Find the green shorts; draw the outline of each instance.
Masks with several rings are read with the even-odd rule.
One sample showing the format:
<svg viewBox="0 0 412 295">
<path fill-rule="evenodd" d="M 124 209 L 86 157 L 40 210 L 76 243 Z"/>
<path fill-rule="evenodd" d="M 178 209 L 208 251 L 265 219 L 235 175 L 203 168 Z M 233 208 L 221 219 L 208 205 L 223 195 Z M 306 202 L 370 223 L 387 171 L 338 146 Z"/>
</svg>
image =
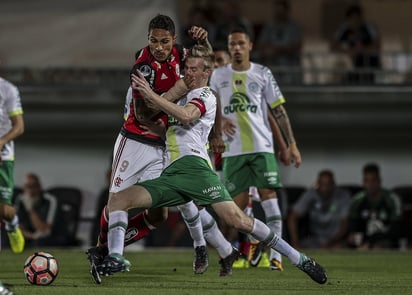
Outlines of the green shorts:
<svg viewBox="0 0 412 295">
<path fill-rule="evenodd" d="M 220 180 L 219 176 L 211 169 L 207 161 L 199 157 L 193 156 L 186 156 L 176 161 L 166 168 L 158 178 L 135 184 L 142 186 L 150 192 L 152 199 L 152 208 L 165 207 L 169 207 L 183 204 L 192 200 L 198 205 L 205 206 L 224 201 L 232 201 L 232 199 L 224 186 Z"/>
<path fill-rule="evenodd" d="M 258 188 L 278 188 L 283 186 L 280 181 L 278 165 L 273 153 L 255 153 L 254 154 L 250 154 L 228 157 L 223 158 L 223 176 L 226 188 L 233 197 L 243 192 L 249 191 L 249 186 L 254 186 Z"/>
<path fill-rule="evenodd" d="M 2 163 L 0 166 L 0 203 L 6 204 L 8 205 L 12 205 L 13 198 L 14 180 L 14 161 L 2 161 Z"/>
</svg>

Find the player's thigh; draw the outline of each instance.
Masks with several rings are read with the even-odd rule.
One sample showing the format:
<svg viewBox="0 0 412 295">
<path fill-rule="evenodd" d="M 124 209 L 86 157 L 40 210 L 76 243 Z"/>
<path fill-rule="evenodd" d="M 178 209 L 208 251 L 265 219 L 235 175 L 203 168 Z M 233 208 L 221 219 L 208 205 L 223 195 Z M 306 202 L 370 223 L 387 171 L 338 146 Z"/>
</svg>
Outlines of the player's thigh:
<svg viewBox="0 0 412 295">
<path fill-rule="evenodd" d="M 162 174 L 159 178 L 145 182 L 141 184 L 149 191 L 152 197 L 154 207 L 173 206 L 180 205 L 192 200 L 199 205 L 207 205 L 224 200 L 232 200 L 224 186 L 221 182 L 217 174 L 212 171 L 206 160 L 193 156 L 187 156 L 178 160 L 164 170 Z"/>
<path fill-rule="evenodd" d="M 279 168 L 274 154 L 270 153 L 256 153 L 250 160 L 250 166 L 252 170 L 251 179 L 252 177 L 253 185 L 260 189 L 268 189 L 273 190 L 282 187 L 280 179 Z"/>
<path fill-rule="evenodd" d="M 156 178 L 161 174 L 164 166 L 164 148 L 159 146 L 153 146 L 132 140 L 119 135 L 116 142 L 113 157 L 112 174 L 110 186 L 110 192 L 117 192 L 137 183 L 146 180 Z"/>
<path fill-rule="evenodd" d="M 223 158 L 223 176 L 225 185 L 231 196 L 234 197 L 244 192 L 248 192 L 249 188 L 252 184 L 252 180 L 253 172 L 250 167 L 249 162 L 250 155 L 242 155 L 238 156 L 228 157 Z"/>
</svg>

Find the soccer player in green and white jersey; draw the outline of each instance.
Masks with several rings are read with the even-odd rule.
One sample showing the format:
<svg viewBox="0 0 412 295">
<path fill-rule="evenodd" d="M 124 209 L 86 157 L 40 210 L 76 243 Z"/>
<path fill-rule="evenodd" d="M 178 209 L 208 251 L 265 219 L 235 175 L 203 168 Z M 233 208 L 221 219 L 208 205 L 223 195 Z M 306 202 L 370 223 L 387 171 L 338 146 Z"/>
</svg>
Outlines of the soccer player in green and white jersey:
<svg viewBox="0 0 412 295">
<path fill-rule="evenodd" d="M 8 234 L 11 248 L 14 253 L 21 253 L 24 249 L 25 242 L 21 231 L 18 226 L 18 219 L 15 208 L 12 203 L 14 186 L 14 144 L 13 140 L 19 136 L 24 132 L 23 109 L 22 110 L 20 95 L 17 87 L 8 81 L 0 77 L 0 166 L 0 217 L 5 223 L 5 228 Z"/>
<path fill-rule="evenodd" d="M 171 117 L 169 128 L 167 132 L 167 150 L 169 157 L 169 162 L 161 176 L 155 179 L 144 181 L 115 193 L 108 203 L 109 215 L 109 227 L 108 238 L 109 254 L 98 268 L 100 273 L 106 275 L 128 270 L 131 264 L 123 256 L 123 244 L 128 221 L 127 210 L 131 208 L 142 208 L 170 206 L 175 206 L 186 202 L 191 199 L 201 206 L 212 206 L 217 215 L 228 224 L 238 230 L 251 235 L 258 240 L 288 257 L 293 264 L 308 275 L 319 284 L 324 284 L 327 280 L 327 275 L 323 268 L 311 258 L 293 248 L 261 221 L 248 217 L 233 201 L 216 173 L 212 170 L 206 146 L 210 131 L 213 126 L 216 114 L 216 97 L 207 85 L 208 79 L 213 67 L 213 54 L 201 45 L 195 45 L 189 52 L 185 67 L 185 74 L 194 79 L 194 88 L 176 104 L 169 102 L 153 92 L 143 75 L 136 76 L 132 78 L 142 96 L 153 103 Z M 235 258 L 231 254 L 228 258 L 221 259 L 220 263 L 231 267 Z"/>
<path fill-rule="evenodd" d="M 273 137 L 268 119 L 268 110 L 270 109 L 289 147 L 290 158 L 294 161 L 296 168 L 301 164 L 301 158 L 284 105 L 285 100 L 269 68 L 250 61 L 250 55 L 253 45 L 248 32 L 242 28 L 232 30 L 228 37 L 228 49 L 231 56 L 231 64 L 215 69 L 210 80 L 211 88 L 220 95 L 224 121 L 223 131 L 226 135 L 226 148 L 223 154 L 223 173 L 226 187 L 236 203 L 243 211 L 247 206 L 249 199 L 249 187 L 253 186 L 257 187 L 261 198 L 261 204 L 266 216 L 266 224 L 280 237 L 282 232 L 282 219 L 275 189 L 281 187 L 278 168 L 274 153 Z M 283 271 L 283 267 L 280 254 L 272 249 L 270 257 L 271 263 L 270 269 Z"/>
</svg>

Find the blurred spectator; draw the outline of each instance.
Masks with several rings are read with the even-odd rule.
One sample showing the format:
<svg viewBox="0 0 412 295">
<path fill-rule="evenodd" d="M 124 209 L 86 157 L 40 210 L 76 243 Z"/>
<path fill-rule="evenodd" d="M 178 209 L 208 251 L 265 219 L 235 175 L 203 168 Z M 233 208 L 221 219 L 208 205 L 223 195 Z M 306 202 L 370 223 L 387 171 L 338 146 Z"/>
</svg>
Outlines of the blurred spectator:
<svg viewBox="0 0 412 295">
<path fill-rule="evenodd" d="M 214 50 L 215 67 L 217 68 L 228 64 L 230 63 L 230 55 L 226 48 L 227 48 L 227 46 L 223 46 L 221 47 L 215 47 Z"/>
<path fill-rule="evenodd" d="M 347 219 L 351 200 L 349 192 L 337 187 L 334 178 L 333 172 L 329 170 L 323 170 L 319 172 L 316 186 L 303 193 L 291 210 L 288 219 L 289 232 L 291 244 L 295 247 L 312 248 L 321 248 L 342 247 L 344 243 L 347 232 Z M 308 223 L 309 235 L 305 237 L 299 235 L 298 226 L 299 218 L 308 215 Z"/>
<path fill-rule="evenodd" d="M 381 64 L 379 54 L 381 44 L 380 43 L 380 37 L 377 28 L 372 24 L 365 20 L 362 8 L 358 5 L 353 5 L 348 8 L 346 12 L 346 21 L 342 23 L 336 32 L 331 44 L 331 48 L 333 51 L 348 54 L 352 61 L 354 71 L 349 73 L 347 76 L 347 82 L 358 84 L 359 83 L 373 83 L 375 78 L 374 70 L 379 69 Z"/>
<path fill-rule="evenodd" d="M 212 7 L 206 7 L 194 5 L 189 11 L 187 24 L 181 27 L 180 36 L 181 43 L 185 48 L 189 48 L 198 43 L 192 39 L 188 33 L 189 29 L 193 26 L 199 26 L 204 28 L 208 33 L 208 37 L 209 41 L 213 43 L 215 37 L 216 31 L 216 26 L 214 25 L 214 21 L 213 17 L 215 14 Z"/>
<path fill-rule="evenodd" d="M 280 83 L 300 83 L 302 80 L 302 76 L 300 71 L 302 42 L 302 31 L 300 25 L 291 18 L 290 13 L 290 4 L 288 0 L 274 0 L 273 16 L 273 21 L 264 25 L 257 41 L 258 53 L 258 57 L 261 63 L 268 64 L 269 66 L 282 67 L 295 67 L 293 68 L 286 68 L 280 69 L 278 73 L 275 67 L 274 70 L 273 68 L 275 77 Z"/>
<path fill-rule="evenodd" d="M 25 176 L 23 193 L 17 196 L 16 203 L 16 207 L 20 222 L 20 227 L 25 238 L 28 246 L 57 246 L 64 245 L 64 233 L 58 233 L 59 227 L 57 224 L 59 219 L 58 216 L 58 203 L 56 197 L 48 193 L 43 191 L 39 178 L 36 174 L 30 173 Z"/>
<path fill-rule="evenodd" d="M 217 20 L 216 33 L 214 38 L 209 38 L 211 44 L 218 46 L 222 46 L 227 45 L 227 39 L 229 34 L 233 29 L 238 28 L 242 28 L 246 30 L 250 35 L 252 41 L 254 38 L 254 29 L 253 25 L 247 18 L 242 15 L 241 10 L 239 4 L 240 1 L 232 0 L 223 0 L 218 2 L 218 6 L 216 9 Z"/>
<path fill-rule="evenodd" d="M 379 166 L 372 163 L 364 166 L 363 171 L 363 183 L 364 189 L 355 195 L 352 202 L 349 215 L 349 234 L 348 241 L 351 246 L 361 248 L 392 248 L 397 247 L 401 232 L 401 205 L 399 197 L 394 193 L 386 189 L 381 186 L 381 179 Z"/>
</svg>

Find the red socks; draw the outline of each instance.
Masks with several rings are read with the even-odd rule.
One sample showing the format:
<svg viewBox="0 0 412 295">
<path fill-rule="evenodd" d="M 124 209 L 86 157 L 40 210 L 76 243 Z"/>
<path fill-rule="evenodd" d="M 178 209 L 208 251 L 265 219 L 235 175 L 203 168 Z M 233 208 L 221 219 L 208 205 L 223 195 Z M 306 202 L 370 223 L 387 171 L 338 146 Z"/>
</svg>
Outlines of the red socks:
<svg viewBox="0 0 412 295">
<path fill-rule="evenodd" d="M 149 234 L 151 230 L 147 224 L 145 220 L 145 211 L 142 211 L 128 220 L 128 226 L 125 237 L 125 246 L 129 245 L 145 237 Z M 101 213 L 100 224 L 100 231 L 98 239 L 100 244 L 107 244 L 108 222 L 108 218 L 106 218 L 105 207 Z"/>
</svg>

